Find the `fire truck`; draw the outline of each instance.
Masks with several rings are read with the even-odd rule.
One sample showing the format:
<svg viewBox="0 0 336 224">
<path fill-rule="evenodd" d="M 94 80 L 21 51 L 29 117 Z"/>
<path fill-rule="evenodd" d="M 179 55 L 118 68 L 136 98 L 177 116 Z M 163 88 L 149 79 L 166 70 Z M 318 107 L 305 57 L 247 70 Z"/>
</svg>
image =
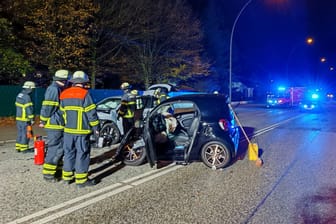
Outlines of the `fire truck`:
<svg viewBox="0 0 336 224">
<path fill-rule="evenodd" d="M 267 108 L 274 107 L 290 107 L 297 106 L 304 100 L 306 93 L 306 88 L 304 87 L 279 87 L 275 93 L 271 93 L 267 94 L 267 101 L 266 106 Z"/>
</svg>

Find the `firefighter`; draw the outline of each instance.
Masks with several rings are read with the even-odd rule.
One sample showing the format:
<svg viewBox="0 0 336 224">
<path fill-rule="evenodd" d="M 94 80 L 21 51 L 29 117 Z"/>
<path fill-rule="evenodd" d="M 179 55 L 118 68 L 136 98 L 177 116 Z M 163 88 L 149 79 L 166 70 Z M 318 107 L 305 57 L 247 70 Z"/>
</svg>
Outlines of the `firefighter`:
<svg viewBox="0 0 336 224">
<path fill-rule="evenodd" d="M 138 99 L 139 94 L 138 90 L 134 89 L 135 90 L 131 90 L 130 94 L 131 93 L 134 98 L 135 96 L 135 102 L 136 102 L 135 106 L 135 110 L 137 109 L 141 109 L 143 107 L 142 102 L 142 101 L 139 97 Z"/>
<path fill-rule="evenodd" d="M 66 88 L 69 75 L 69 70 L 58 70 L 54 75 L 52 83 L 50 85 L 47 89 L 45 95 L 42 105 L 40 115 L 40 122 L 39 127 L 46 129 L 48 142 L 48 148 L 42 170 L 43 178 L 48 181 L 55 182 L 59 176 L 57 171 L 59 171 L 62 169 L 63 145 L 63 137 L 64 121 L 60 109 L 60 102 L 59 98 L 62 90 Z"/>
<path fill-rule="evenodd" d="M 131 93 L 131 87 L 129 83 L 125 82 L 123 83 L 122 83 L 120 88 L 124 91 L 121 101 L 121 105 L 119 109 L 118 110 L 118 118 L 122 116 L 122 118 L 123 131 L 125 135 L 134 125 L 134 114 L 136 107 L 136 97 L 135 95 Z"/>
<path fill-rule="evenodd" d="M 64 136 L 64 160 L 62 176 L 63 181 L 68 184 L 75 182 L 78 188 L 95 185 L 95 181 L 88 178 L 88 172 L 90 160 L 90 153 L 91 149 L 90 142 L 90 136 L 92 132 L 97 135 L 99 134 L 99 121 L 97 116 L 96 107 L 88 90 L 86 87 L 89 82 L 87 74 L 82 71 L 76 71 L 70 81 L 72 83 L 72 87 L 68 88 L 62 92 L 60 98 L 61 110 L 65 119 Z"/>
<path fill-rule="evenodd" d="M 168 97 L 167 89 L 165 88 L 157 88 L 154 93 L 154 98 L 155 96 L 157 100 L 156 101 L 156 105 L 160 104 L 161 103 L 170 97 Z"/>
<path fill-rule="evenodd" d="M 16 118 L 17 134 L 16 145 L 15 145 L 17 152 L 30 152 L 29 147 L 29 139 L 27 136 L 27 127 L 33 124 L 34 122 L 34 117 L 33 104 L 31 100 L 31 94 L 36 87 L 34 82 L 30 81 L 26 81 L 22 87 L 23 88 L 21 92 L 17 95 L 15 104 L 16 108 Z"/>
</svg>

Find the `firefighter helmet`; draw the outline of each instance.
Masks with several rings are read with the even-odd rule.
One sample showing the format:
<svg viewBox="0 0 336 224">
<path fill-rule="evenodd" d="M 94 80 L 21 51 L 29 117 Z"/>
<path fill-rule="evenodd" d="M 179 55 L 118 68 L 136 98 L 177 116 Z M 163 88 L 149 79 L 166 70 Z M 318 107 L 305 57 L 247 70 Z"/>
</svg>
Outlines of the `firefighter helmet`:
<svg viewBox="0 0 336 224">
<path fill-rule="evenodd" d="M 130 92 L 132 95 L 136 95 L 134 96 L 138 95 L 138 91 L 137 90 L 133 90 Z"/>
<path fill-rule="evenodd" d="M 157 97 L 159 97 L 161 93 L 161 88 L 157 88 L 154 92 L 154 96 Z"/>
<path fill-rule="evenodd" d="M 34 82 L 30 81 L 26 81 L 22 87 L 27 89 L 31 89 L 36 88 L 36 86 Z"/>
<path fill-rule="evenodd" d="M 125 82 L 121 84 L 120 89 L 124 90 L 129 89 L 130 89 L 131 86 L 130 85 L 128 82 Z"/>
<path fill-rule="evenodd" d="M 89 83 L 87 82 L 89 82 L 89 78 L 87 74 L 85 72 L 81 71 L 76 71 L 73 75 L 71 80 L 69 81 L 75 84 Z"/>
<path fill-rule="evenodd" d="M 54 81 L 64 81 L 68 79 L 69 77 L 69 71 L 67 70 L 63 70 L 64 69 L 60 70 L 57 70 L 53 78 Z"/>
</svg>

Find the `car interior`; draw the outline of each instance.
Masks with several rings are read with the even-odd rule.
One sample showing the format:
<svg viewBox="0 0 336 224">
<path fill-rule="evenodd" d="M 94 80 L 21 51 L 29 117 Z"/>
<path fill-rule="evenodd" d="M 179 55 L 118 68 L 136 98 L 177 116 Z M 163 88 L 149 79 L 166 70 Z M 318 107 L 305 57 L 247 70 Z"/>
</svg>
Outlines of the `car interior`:
<svg viewBox="0 0 336 224">
<path fill-rule="evenodd" d="M 192 143 L 198 127 L 199 125 L 199 118 L 197 110 L 194 104 L 190 102 L 186 103 L 177 102 L 177 103 L 166 104 L 159 108 L 150 119 L 150 128 L 153 141 L 157 156 L 162 159 L 166 158 L 176 160 L 185 160 L 187 153 L 189 147 Z"/>
</svg>

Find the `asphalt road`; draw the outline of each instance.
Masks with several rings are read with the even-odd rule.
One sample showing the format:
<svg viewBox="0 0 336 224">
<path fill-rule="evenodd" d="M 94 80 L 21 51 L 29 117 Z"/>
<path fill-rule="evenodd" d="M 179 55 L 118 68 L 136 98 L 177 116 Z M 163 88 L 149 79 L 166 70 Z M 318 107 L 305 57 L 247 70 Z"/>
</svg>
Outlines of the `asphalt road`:
<svg viewBox="0 0 336 224">
<path fill-rule="evenodd" d="M 198 161 L 187 166 L 177 166 L 169 163 L 159 169 L 150 169 L 147 163 L 139 167 L 131 167 L 113 163 L 110 159 L 112 149 L 94 149 L 92 156 L 91 176 L 101 180 L 96 186 L 80 190 L 73 186 L 65 186 L 60 183 L 47 183 L 42 180 L 41 166 L 33 165 L 33 154 L 20 154 L 13 151 L 13 143 L 2 144 L 0 151 L 0 179 L 1 210 L 0 223 L 204 223 L 336 223 L 336 174 L 336 153 L 334 142 L 336 135 L 336 107 L 330 104 L 324 113 L 302 113 L 296 110 L 286 109 L 266 109 L 257 105 L 241 105 L 236 110 L 244 128 L 258 145 L 264 162 L 261 168 L 257 167 L 254 162 L 247 159 L 246 152 L 246 141 L 241 140 L 238 160 L 224 170 L 211 170 Z"/>
</svg>

